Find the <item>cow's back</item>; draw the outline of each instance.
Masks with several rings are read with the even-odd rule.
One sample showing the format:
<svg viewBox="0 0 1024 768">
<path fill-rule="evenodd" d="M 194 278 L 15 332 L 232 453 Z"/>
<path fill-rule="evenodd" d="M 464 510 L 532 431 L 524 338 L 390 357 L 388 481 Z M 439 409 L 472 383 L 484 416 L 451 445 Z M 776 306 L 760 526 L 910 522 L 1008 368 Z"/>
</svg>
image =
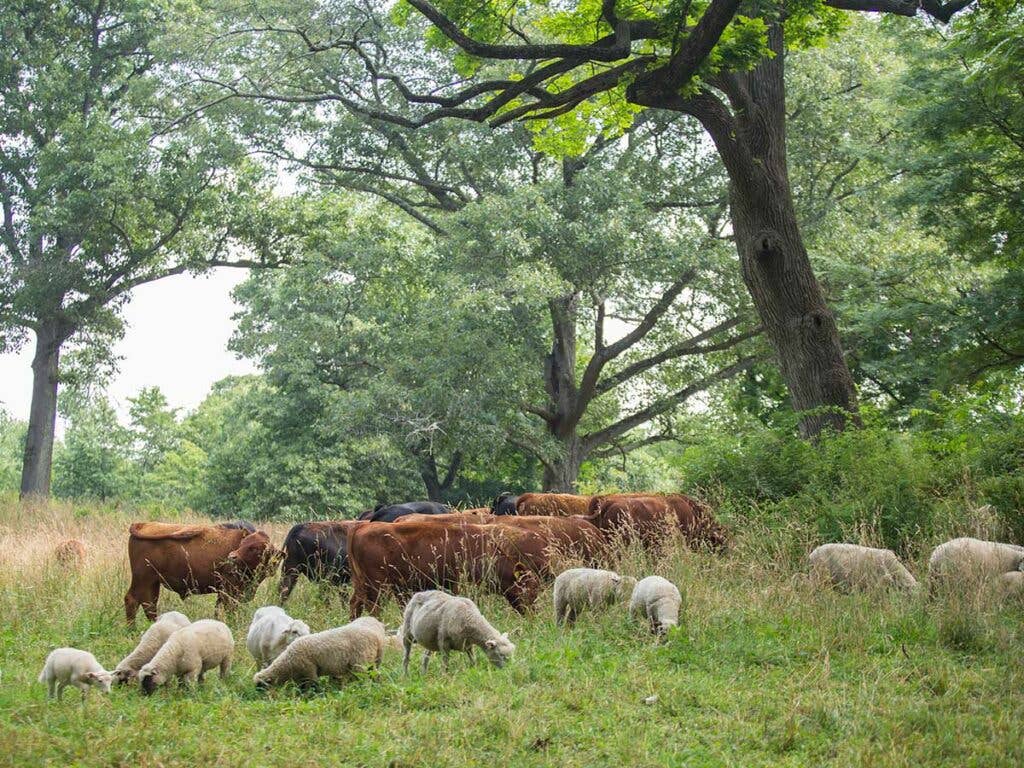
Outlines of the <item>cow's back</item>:
<svg viewBox="0 0 1024 768">
<path fill-rule="evenodd" d="M 164 585 L 180 594 L 190 592 L 210 590 L 216 586 L 216 569 L 249 533 L 245 529 L 211 525 L 196 525 L 184 526 L 162 523 L 132 524 L 129 530 L 128 555 L 133 578 L 155 577 Z"/>
<path fill-rule="evenodd" d="M 526 493 L 520 495 L 516 502 L 516 514 L 524 516 L 558 516 L 585 515 L 592 497 L 572 494 L 548 493 Z"/>
</svg>

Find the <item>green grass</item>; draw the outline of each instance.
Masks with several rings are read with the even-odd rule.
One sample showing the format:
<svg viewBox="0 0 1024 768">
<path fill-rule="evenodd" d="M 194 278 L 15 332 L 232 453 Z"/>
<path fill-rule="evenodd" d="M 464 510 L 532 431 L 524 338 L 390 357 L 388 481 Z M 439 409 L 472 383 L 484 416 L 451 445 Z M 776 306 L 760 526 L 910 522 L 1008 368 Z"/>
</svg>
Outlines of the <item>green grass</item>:
<svg viewBox="0 0 1024 768">
<path fill-rule="evenodd" d="M 547 590 L 532 615 L 521 618 L 495 597 L 478 596 L 482 611 L 502 630 L 515 629 L 518 648 L 512 665 L 500 670 L 456 655 L 446 676 L 435 658 L 426 677 L 419 675 L 417 650 L 409 677 L 402 677 L 400 653 L 389 653 L 381 669 L 344 686 L 329 684 L 306 694 L 292 688 L 257 693 L 251 682 L 254 665 L 243 645 L 251 610 L 272 601 L 274 583 L 264 584 L 255 601 L 228 620 L 238 643 L 235 666 L 226 682 L 213 675 L 196 691 L 168 687 L 145 699 L 135 688 L 117 689 L 108 697 L 93 693 L 84 708 L 70 689 L 61 704 L 47 702 L 36 677 L 49 650 L 62 644 L 86 648 L 109 668 L 134 646 L 138 634 L 124 627 L 121 601 L 127 578 L 122 531 L 128 518 L 53 511 L 34 527 L 24 512 L 0 514 L 0 674 L 0 765 L 434 766 L 457 765 L 534 766 L 778 766 L 864 765 L 995 766 L 1024 765 L 1024 677 L 1020 604 L 992 605 L 981 593 L 942 603 L 883 595 L 847 595 L 813 589 L 798 573 L 800 562 L 781 554 L 796 548 L 791 541 L 765 547 L 762 532 L 744 539 L 724 558 L 673 550 L 658 562 L 632 551 L 621 570 L 639 576 L 656 571 L 676 581 L 685 592 L 684 624 L 659 645 L 619 607 L 582 618 L 571 631 L 555 627 Z M 287 608 L 317 630 L 347 621 L 347 601 L 301 582 Z M 48 566 L 42 544 L 64 535 L 80 535 L 93 549 L 81 575 Z M 180 609 L 193 618 L 213 616 L 212 597 L 182 600 L 164 595 L 160 610 Z M 384 617 L 389 627 L 398 624 L 398 607 L 389 604 Z"/>
</svg>

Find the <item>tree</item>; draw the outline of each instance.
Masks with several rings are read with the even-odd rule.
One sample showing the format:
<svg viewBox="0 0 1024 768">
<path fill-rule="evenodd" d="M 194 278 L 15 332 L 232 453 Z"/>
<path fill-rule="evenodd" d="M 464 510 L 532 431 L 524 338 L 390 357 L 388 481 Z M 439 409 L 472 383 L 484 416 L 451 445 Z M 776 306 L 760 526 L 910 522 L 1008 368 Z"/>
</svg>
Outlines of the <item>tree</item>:
<svg viewBox="0 0 1024 768">
<path fill-rule="evenodd" d="M 407 1 L 430 25 L 426 37 L 433 48 L 455 47 L 455 70 L 449 79 L 418 90 L 414 85 L 433 51 L 402 51 L 387 47 L 388 19 L 347 8 L 339 11 L 314 5 L 297 25 L 271 3 L 255 25 L 246 23 L 244 31 L 295 38 L 308 58 L 318 56 L 335 65 L 347 54 L 364 69 L 365 78 L 352 82 L 352 66 L 340 68 L 319 93 L 289 91 L 243 77 L 227 84 L 228 96 L 256 97 L 287 103 L 334 102 L 373 120 L 416 129 L 449 117 L 488 122 L 495 127 L 519 120 L 555 123 L 578 133 L 618 122 L 631 107 L 674 111 L 697 119 L 714 143 L 730 178 L 729 208 L 742 275 L 777 358 L 804 436 L 812 437 L 826 426 L 842 429 L 857 413 L 855 392 L 835 322 L 810 264 L 794 206 L 787 165 L 784 69 L 788 47 L 806 45 L 839 33 L 843 10 L 914 16 L 920 11 L 945 23 L 973 0 L 834 0 L 744 5 L 738 0 L 713 0 L 705 5 L 670 3 L 624 9 L 614 0 L 580 3 L 566 9 L 540 10 L 533 4 Z M 382 94 L 402 102 L 404 110 L 381 108 Z M 396 17 L 409 17 L 403 5 Z"/>
<path fill-rule="evenodd" d="M 119 423 L 115 412 L 103 396 L 76 393 L 63 407 L 68 424 L 61 451 L 56 456 L 54 467 L 54 492 L 61 497 L 105 500 L 127 495 L 129 477 L 134 475 L 130 462 L 131 436 L 127 429 Z"/>
<path fill-rule="evenodd" d="M 0 94 L 0 350 L 19 346 L 31 330 L 35 337 L 32 399 L 21 481 L 21 495 L 48 495 L 62 351 L 77 339 L 88 338 L 94 353 L 120 332 L 118 310 L 134 287 L 171 275 L 219 266 L 247 266 L 267 263 L 267 253 L 246 260 L 228 246 L 247 227 L 258 231 L 260 223 L 247 218 L 243 199 L 258 194 L 259 173 L 211 111 L 202 116 L 181 116 L 172 54 L 164 47 L 168 35 L 184 22 L 173 8 L 142 0 L 43 3 L 36 0 L 5 2 L 0 18 L 4 33 Z"/>
</svg>

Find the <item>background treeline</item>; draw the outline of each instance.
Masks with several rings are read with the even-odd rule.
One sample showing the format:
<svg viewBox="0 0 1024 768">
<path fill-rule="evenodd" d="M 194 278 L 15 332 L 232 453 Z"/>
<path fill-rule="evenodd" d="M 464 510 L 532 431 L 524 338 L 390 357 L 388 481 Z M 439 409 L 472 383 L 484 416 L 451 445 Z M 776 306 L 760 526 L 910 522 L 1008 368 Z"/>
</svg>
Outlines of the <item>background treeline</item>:
<svg viewBox="0 0 1024 768">
<path fill-rule="evenodd" d="M 1024 12 L 1012 3 L 973 9 L 943 29 L 916 20 L 843 17 L 841 44 L 817 39 L 791 53 L 786 74 L 790 177 L 803 236 L 836 319 L 861 403 L 862 428 L 801 441 L 786 389 L 738 272 L 723 167 L 697 124 L 675 113 L 625 113 L 599 132 L 518 124 L 500 132 L 451 121 L 408 132 L 335 104 L 299 99 L 344 76 L 346 63 L 328 50 L 318 59 L 289 55 L 288 37 L 267 36 L 234 48 L 237 34 L 212 35 L 195 48 L 173 23 L 161 39 L 184 71 L 198 67 L 214 83 L 227 71 L 282 98 L 214 100 L 208 91 L 182 94 L 208 104 L 210 124 L 246 150 L 234 177 L 248 182 L 224 201 L 237 220 L 231 233 L 260 257 L 235 296 L 242 306 L 232 348 L 260 364 L 261 374 L 219 381 L 194 413 L 175 412 L 156 389 L 139 392 L 122 422 L 103 395 L 104 351 L 119 331 L 114 312 L 76 336 L 60 395 L 66 430 L 53 455 L 53 492 L 59 496 L 201 510 L 217 516 L 289 519 L 352 515 L 379 502 L 428 497 L 475 505 L 506 489 L 696 490 L 720 504 L 724 515 L 755 513 L 772 525 L 811 521 L 829 539 L 855 532 L 896 547 L 970 507 L 990 505 L 993 524 L 1003 536 L 1024 539 L 1024 175 L 1024 99 L 1018 86 L 1024 63 Z M 0 416 L 0 482 L 5 491 L 18 489 L 25 424 Z M 418 30 L 398 23 L 380 33 L 413 54 L 422 43 Z M 267 204 L 265 179 L 286 168 L 298 189 Z M 212 4 L 202 19 L 211 30 L 231 29 L 241 11 Z M 426 74 L 449 66 L 427 54 L 418 65 Z M 196 272 L 219 262 L 191 260 Z"/>
</svg>

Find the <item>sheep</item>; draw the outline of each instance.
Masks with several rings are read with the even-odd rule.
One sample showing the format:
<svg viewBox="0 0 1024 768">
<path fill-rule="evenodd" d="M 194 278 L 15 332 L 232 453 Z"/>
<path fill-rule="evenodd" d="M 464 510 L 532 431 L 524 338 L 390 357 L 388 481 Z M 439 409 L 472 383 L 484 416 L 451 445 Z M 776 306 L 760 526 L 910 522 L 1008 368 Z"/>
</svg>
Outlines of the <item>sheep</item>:
<svg viewBox="0 0 1024 768">
<path fill-rule="evenodd" d="M 253 682 L 262 688 L 291 681 L 304 685 L 315 683 L 320 676 L 328 676 L 337 680 L 345 679 L 363 668 L 380 666 L 385 648 L 394 641 L 389 641 L 383 624 L 374 617 L 366 616 L 355 620 L 344 626 L 298 637 L 267 667 L 254 675 Z"/>
<path fill-rule="evenodd" d="M 38 682 L 47 684 L 48 698 L 61 700 L 64 688 L 71 685 L 80 689 L 83 703 L 86 699 L 89 688 L 95 686 L 105 693 L 110 693 L 113 674 L 102 667 L 91 653 L 78 649 L 65 647 L 56 649 L 47 656 L 44 666 L 38 678 Z"/>
<path fill-rule="evenodd" d="M 815 548 L 808 557 L 812 577 L 823 583 L 829 583 L 840 589 L 865 589 L 883 587 L 891 587 L 910 592 L 917 591 L 918 582 L 903 565 L 892 550 L 873 548 L 847 543 L 828 543 Z"/>
<path fill-rule="evenodd" d="M 682 600 L 680 592 L 676 585 L 661 576 L 652 575 L 640 580 L 634 588 L 630 599 L 629 610 L 630 616 L 640 615 L 648 621 L 652 632 L 657 635 L 664 636 L 670 628 L 678 625 L 680 607 Z"/>
<path fill-rule="evenodd" d="M 159 686 L 164 684 L 175 676 L 189 684 L 202 681 L 206 671 L 219 666 L 221 679 L 229 673 L 234 651 L 234 640 L 228 625 L 216 620 L 204 619 L 192 623 L 173 632 L 150 662 L 141 667 L 138 676 L 143 693 L 148 696 Z"/>
<path fill-rule="evenodd" d="M 929 559 L 929 581 L 933 588 L 942 580 L 952 577 L 969 578 L 980 580 L 999 577 L 1004 574 L 1019 570 L 1024 562 L 1024 547 L 1005 543 L 986 541 L 965 537 L 945 542 L 934 549 Z"/>
<path fill-rule="evenodd" d="M 289 644 L 299 637 L 309 635 L 311 630 L 305 622 L 292 618 L 279 606 L 265 606 L 255 612 L 247 634 L 246 642 L 248 650 L 257 662 L 260 668 L 264 668 L 280 655 Z"/>
<path fill-rule="evenodd" d="M 447 672 L 449 652 L 453 650 L 465 652 L 473 662 L 473 646 L 479 646 L 494 666 L 501 668 L 515 652 L 515 647 L 506 634 L 499 633 L 483 616 L 474 602 L 468 598 L 452 596 L 437 589 L 416 593 L 406 606 L 399 634 L 404 648 L 403 673 L 407 674 L 412 646 L 415 642 L 426 648 L 422 663 L 422 672 L 426 674 L 431 653 L 439 651 L 442 655 L 443 668 Z"/>
<path fill-rule="evenodd" d="M 1012 571 L 1002 574 L 999 578 L 999 586 L 1003 597 L 1019 597 L 1024 596 L 1024 572 L 1020 571 Z"/>
<path fill-rule="evenodd" d="M 190 624 L 188 617 L 177 611 L 162 613 L 157 619 L 143 634 L 136 648 L 119 663 L 113 671 L 114 682 L 119 685 L 128 683 L 136 678 L 141 667 L 151 661 L 170 636 L 177 630 Z"/>
<path fill-rule="evenodd" d="M 636 583 L 634 577 L 623 577 L 612 571 L 587 568 L 574 568 L 562 572 L 557 577 L 554 584 L 554 607 L 556 623 L 560 625 L 566 622 L 572 624 L 581 610 L 586 607 L 595 608 L 612 604 L 625 596 Z"/>
</svg>

